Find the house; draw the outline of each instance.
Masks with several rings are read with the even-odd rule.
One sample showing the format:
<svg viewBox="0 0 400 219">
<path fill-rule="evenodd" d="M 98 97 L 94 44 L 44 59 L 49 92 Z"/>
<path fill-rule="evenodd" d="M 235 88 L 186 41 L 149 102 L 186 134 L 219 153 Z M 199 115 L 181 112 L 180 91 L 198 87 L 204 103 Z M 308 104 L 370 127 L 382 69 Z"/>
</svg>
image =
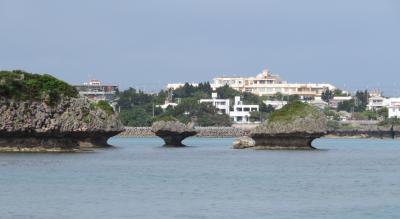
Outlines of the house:
<svg viewBox="0 0 400 219">
<path fill-rule="evenodd" d="M 380 109 L 384 107 L 388 107 L 390 103 L 390 99 L 389 98 L 385 98 L 381 96 L 373 96 L 369 98 L 369 103 L 368 101 L 367 109 L 371 111 L 375 111 Z"/>
<path fill-rule="evenodd" d="M 339 103 L 341 103 L 345 101 L 348 101 L 352 99 L 352 96 L 336 96 L 331 100 L 329 102 L 329 106 L 336 109 L 338 107 Z"/>
<path fill-rule="evenodd" d="M 199 103 L 211 103 L 214 107 L 218 109 L 218 113 L 221 114 L 225 114 L 229 115 L 230 111 L 230 100 L 228 99 L 217 99 L 217 93 L 212 93 L 212 99 L 200 99 Z"/>
<path fill-rule="evenodd" d="M 270 105 L 276 110 L 280 109 L 288 103 L 287 101 L 271 100 L 266 100 L 262 102 L 268 106 L 269 105 Z"/>
<path fill-rule="evenodd" d="M 176 103 L 171 102 L 167 100 L 166 100 L 164 104 L 162 105 L 156 105 L 156 107 L 159 107 L 163 109 L 164 110 L 165 110 L 169 107 L 175 108 L 178 104 Z"/>
<path fill-rule="evenodd" d="M 250 112 L 258 112 L 259 110 L 259 105 L 249 105 L 243 104 L 240 97 L 238 96 L 236 96 L 234 102 L 233 109 L 234 110 L 230 111 L 229 115 L 234 123 L 251 123 L 250 118 L 251 115 Z"/>
<path fill-rule="evenodd" d="M 388 117 L 391 118 L 400 118 L 400 98 L 389 98 L 389 104 L 387 108 L 388 108 Z"/>
</svg>

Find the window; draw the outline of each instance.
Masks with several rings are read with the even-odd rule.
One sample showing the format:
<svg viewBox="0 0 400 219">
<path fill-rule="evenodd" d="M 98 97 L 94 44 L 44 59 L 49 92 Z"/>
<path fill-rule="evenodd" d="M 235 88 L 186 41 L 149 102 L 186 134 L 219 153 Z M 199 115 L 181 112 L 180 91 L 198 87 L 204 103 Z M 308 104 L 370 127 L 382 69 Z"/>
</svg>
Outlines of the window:
<svg viewBox="0 0 400 219">
<path fill-rule="evenodd" d="M 236 120 L 239 122 L 242 121 L 243 117 L 242 119 L 242 116 L 238 116 Z"/>
<path fill-rule="evenodd" d="M 242 108 L 236 108 L 236 112 L 237 111 L 241 112 L 242 110 Z"/>
<path fill-rule="evenodd" d="M 251 110 L 252 112 L 257 111 L 257 108 L 251 108 Z"/>
<path fill-rule="evenodd" d="M 246 112 L 250 111 L 250 108 L 246 108 L 248 107 L 244 108 L 245 113 Z"/>
</svg>

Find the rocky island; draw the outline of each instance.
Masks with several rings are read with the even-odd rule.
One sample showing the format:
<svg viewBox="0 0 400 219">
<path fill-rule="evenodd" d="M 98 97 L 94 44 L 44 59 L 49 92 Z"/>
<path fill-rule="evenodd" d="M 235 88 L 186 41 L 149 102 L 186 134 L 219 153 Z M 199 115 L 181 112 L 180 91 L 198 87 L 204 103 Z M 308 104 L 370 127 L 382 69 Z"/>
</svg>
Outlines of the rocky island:
<svg viewBox="0 0 400 219">
<path fill-rule="evenodd" d="M 163 139 L 166 147 L 180 147 L 185 146 L 182 142 L 185 138 L 196 135 L 198 133 L 197 132 L 192 125 L 186 125 L 178 121 L 174 121 L 172 120 L 170 121 L 157 121 L 153 123 L 152 128 L 152 132 L 157 136 Z"/>
<path fill-rule="evenodd" d="M 251 139 L 248 138 L 236 140 L 233 147 L 239 149 L 245 148 L 266 149 L 314 149 L 311 144 L 313 140 L 326 134 L 327 129 L 326 118 L 322 112 L 316 108 L 308 104 L 297 101 L 288 104 L 281 109 L 272 113 L 267 121 L 250 132 Z"/>
<path fill-rule="evenodd" d="M 93 102 L 83 98 L 79 98 L 75 88 L 49 75 L 44 75 L 32 74 L 20 71 L 0 71 L 0 151 L 75 151 L 87 148 L 110 146 L 106 142 L 111 137 L 123 131 L 123 126 L 118 117 L 111 107 L 105 101 Z"/>
</svg>

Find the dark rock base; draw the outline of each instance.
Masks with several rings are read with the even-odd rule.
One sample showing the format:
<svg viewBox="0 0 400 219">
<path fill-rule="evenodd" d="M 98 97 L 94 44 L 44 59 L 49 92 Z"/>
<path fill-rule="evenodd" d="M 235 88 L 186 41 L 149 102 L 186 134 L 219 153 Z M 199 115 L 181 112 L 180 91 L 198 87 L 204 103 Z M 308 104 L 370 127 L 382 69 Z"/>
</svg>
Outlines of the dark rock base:
<svg viewBox="0 0 400 219">
<path fill-rule="evenodd" d="M 295 133 L 297 134 L 285 134 L 273 135 L 259 134 L 255 134 L 251 136 L 255 142 L 254 149 L 278 150 L 312 150 L 317 149 L 312 146 L 312 141 L 317 138 L 323 136 L 323 133 L 317 134 Z"/>
<path fill-rule="evenodd" d="M 118 134 L 120 132 L 92 133 L 87 133 L 81 132 L 79 133 L 55 133 L 52 135 L 48 134 L 28 133 L 2 133 L 0 136 L 0 152 L 5 152 L 9 151 L 14 152 L 65 152 L 85 150 L 93 148 L 110 147 L 110 146 L 107 142 L 108 139 L 113 136 Z"/>
<path fill-rule="evenodd" d="M 167 131 L 160 130 L 160 131 L 155 132 L 156 136 L 157 136 L 163 139 L 165 143 L 164 147 L 182 147 L 187 146 L 182 143 L 182 141 L 188 137 L 196 135 L 197 133 L 198 132 L 194 131 L 179 133 Z"/>
</svg>

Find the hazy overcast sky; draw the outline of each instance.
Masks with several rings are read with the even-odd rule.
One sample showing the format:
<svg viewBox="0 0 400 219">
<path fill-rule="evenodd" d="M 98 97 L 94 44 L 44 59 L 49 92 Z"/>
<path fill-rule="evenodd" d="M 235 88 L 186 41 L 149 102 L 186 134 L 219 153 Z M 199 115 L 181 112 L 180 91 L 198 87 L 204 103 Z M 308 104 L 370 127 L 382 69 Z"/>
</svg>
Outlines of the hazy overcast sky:
<svg viewBox="0 0 400 219">
<path fill-rule="evenodd" d="M 207 81 L 218 75 L 237 75 L 252 76 L 266 68 L 281 75 L 288 82 L 329 82 L 339 87 L 350 90 L 370 88 L 381 88 L 386 94 L 400 95 L 400 1 L 394 0 L 212 0 L 63 0 L 0 0 L 0 69 L 21 69 L 31 72 L 52 74 L 70 83 L 82 83 L 92 77 L 108 83 L 115 83 L 124 88 L 132 86 L 148 90 L 163 87 L 167 82 Z"/>
</svg>

